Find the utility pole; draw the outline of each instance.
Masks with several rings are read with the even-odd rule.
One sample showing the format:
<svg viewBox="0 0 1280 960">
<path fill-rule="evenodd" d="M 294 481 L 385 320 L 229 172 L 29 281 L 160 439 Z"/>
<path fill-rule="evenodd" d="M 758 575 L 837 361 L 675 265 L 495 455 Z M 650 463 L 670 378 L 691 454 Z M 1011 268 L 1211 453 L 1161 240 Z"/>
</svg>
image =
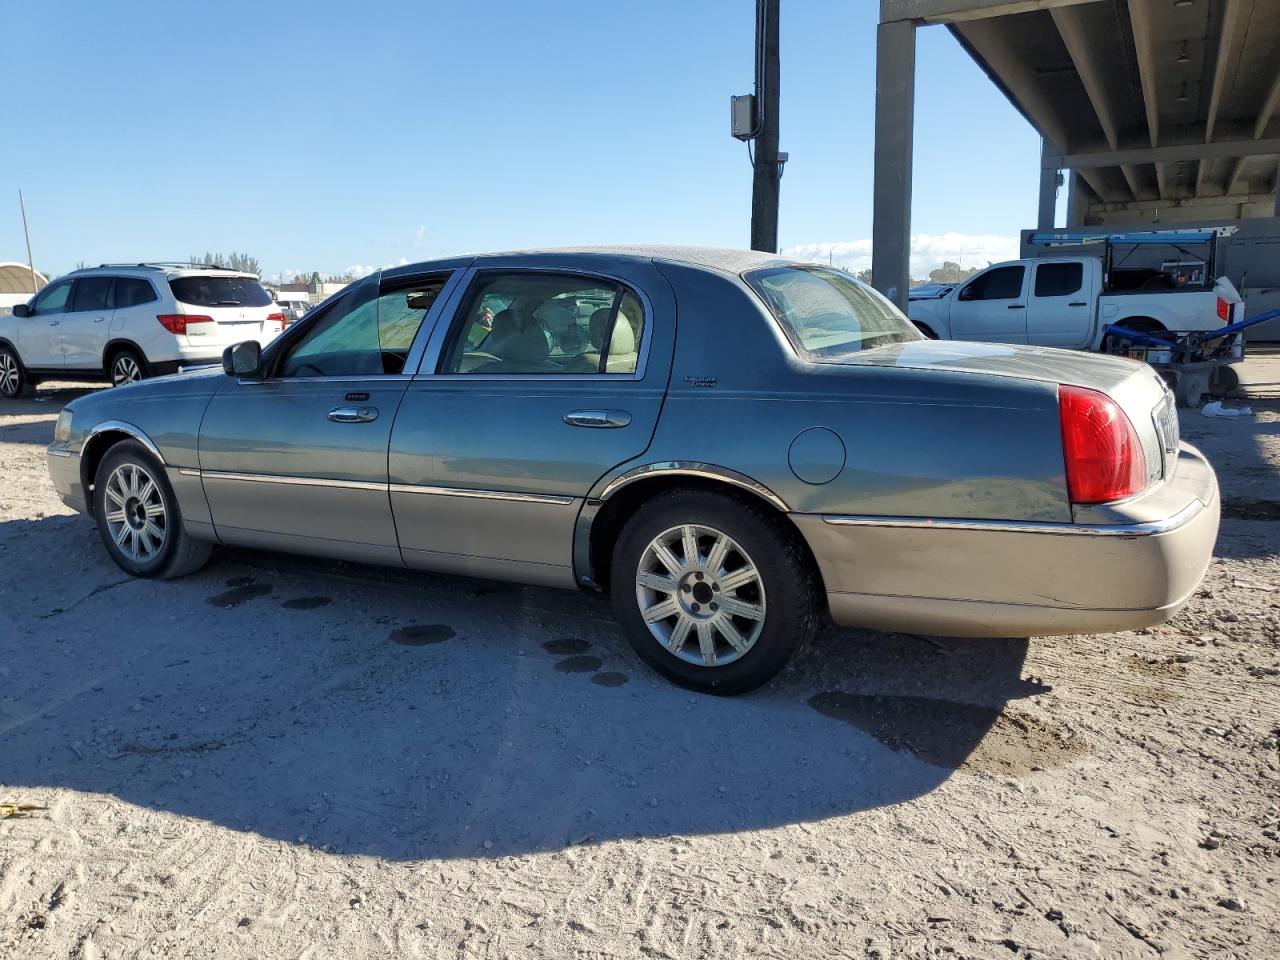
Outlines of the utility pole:
<svg viewBox="0 0 1280 960">
<path fill-rule="evenodd" d="M 28 255 L 28 261 L 31 277 L 33 289 L 33 293 L 39 292 L 39 287 L 36 273 L 34 268 L 25 209 L 25 205 L 21 189 L 19 189 L 20 206 L 24 230 L 24 234 Z"/>
<path fill-rule="evenodd" d="M 777 252 L 779 193 L 781 170 L 779 159 L 779 113 L 780 67 L 779 44 L 779 0 L 758 0 L 756 26 L 757 92 L 760 127 L 755 142 L 751 229 L 751 249 L 772 253 Z"/>
</svg>

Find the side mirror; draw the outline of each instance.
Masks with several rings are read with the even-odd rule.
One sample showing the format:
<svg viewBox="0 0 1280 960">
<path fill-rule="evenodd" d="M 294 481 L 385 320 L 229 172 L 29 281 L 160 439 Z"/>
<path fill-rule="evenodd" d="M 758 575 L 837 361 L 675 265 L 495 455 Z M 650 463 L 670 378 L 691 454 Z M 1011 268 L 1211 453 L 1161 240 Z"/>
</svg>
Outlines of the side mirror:
<svg viewBox="0 0 1280 960">
<path fill-rule="evenodd" d="M 24 303 L 13 305 L 12 310 L 13 315 L 17 317 L 23 318 L 31 316 L 32 312 L 30 306 Z"/>
<path fill-rule="evenodd" d="M 261 374 L 261 344 L 257 341 L 251 340 L 237 343 L 225 349 L 222 358 L 223 370 L 227 375 L 248 378 L 255 378 Z"/>
<path fill-rule="evenodd" d="M 974 288 L 971 286 L 967 286 L 962 288 L 958 295 L 957 299 L 961 301 L 968 301 L 974 299 Z"/>
</svg>

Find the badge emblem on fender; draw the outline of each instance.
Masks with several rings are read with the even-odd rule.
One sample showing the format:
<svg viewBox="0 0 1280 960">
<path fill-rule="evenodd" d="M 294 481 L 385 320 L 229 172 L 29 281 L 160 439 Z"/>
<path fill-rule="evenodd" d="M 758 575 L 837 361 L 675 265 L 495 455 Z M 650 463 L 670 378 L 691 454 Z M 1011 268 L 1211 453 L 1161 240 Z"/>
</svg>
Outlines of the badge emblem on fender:
<svg viewBox="0 0 1280 960">
<path fill-rule="evenodd" d="M 717 378 L 713 377 L 705 377 L 685 376 L 684 381 L 688 386 L 696 388 L 714 388 L 717 383 Z"/>
</svg>

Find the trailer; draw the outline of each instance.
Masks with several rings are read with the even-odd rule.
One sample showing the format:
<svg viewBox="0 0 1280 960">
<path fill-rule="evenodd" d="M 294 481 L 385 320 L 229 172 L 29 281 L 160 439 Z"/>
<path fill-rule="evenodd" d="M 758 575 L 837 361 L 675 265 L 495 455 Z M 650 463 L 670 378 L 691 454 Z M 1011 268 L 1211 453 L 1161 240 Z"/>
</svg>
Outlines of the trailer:
<svg viewBox="0 0 1280 960">
<path fill-rule="evenodd" d="M 1273 310 L 1245 320 L 1214 329 L 1182 333 L 1139 331 L 1113 324 L 1107 326 L 1108 343 L 1114 345 L 1112 352 L 1149 363 L 1169 383 L 1179 406 L 1197 408 L 1205 395 L 1224 396 L 1239 385 L 1239 378 L 1231 365 L 1243 361 L 1245 352 L 1244 330 L 1280 317 L 1280 310 Z"/>
</svg>

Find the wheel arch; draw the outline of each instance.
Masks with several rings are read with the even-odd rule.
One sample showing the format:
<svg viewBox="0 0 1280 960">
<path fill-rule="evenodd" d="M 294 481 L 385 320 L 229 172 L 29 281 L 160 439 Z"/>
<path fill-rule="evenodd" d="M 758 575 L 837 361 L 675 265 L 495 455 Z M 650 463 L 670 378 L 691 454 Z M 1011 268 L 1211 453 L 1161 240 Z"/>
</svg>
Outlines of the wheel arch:
<svg viewBox="0 0 1280 960">
<path fill-rule="evenodd" d="M 134 440 L 140 443 L 155 457 L 162 467 L 168 466 L 158 447 L 144 431 L 134 425 L 121 421 L 111 420 L 98 424 L 88 432 L 81 448 L 80 457 L 80 479 L 89 514 L 93 514 L 92 488 L 98 466 L 111 448 L 123 441 Z"/>
<path fill-rule="evenodd" d="M 801 545 L 819 594 L 825 600 L 825 590 L 820 569 L 805 538 L 790 517 L 787 503 L 765 485 L 731 469 L 688 461 L 673 461 L 640 467 L 626 472 L 606 483 L 598 498 L 588 499 L 577 523 L 573 558 L 576 578 L 580 586 L 599 588 L 607 591 L 614 547 L 624 523 L 642 504 L 659 495 L 674 490 L 704 490 L 763 507 L 778 518 Z"/>
<path fill-rule="evenodd" d="M 128 349 L 136 353 L 145 366 L 148 361 L 144 350 L 135 342 L 126 338 L 116 338 L 109 341 L 104 348 L 102 356 L 102 370 L 108 371 L 116 353 L 123 349 Z"/>
</svg>

